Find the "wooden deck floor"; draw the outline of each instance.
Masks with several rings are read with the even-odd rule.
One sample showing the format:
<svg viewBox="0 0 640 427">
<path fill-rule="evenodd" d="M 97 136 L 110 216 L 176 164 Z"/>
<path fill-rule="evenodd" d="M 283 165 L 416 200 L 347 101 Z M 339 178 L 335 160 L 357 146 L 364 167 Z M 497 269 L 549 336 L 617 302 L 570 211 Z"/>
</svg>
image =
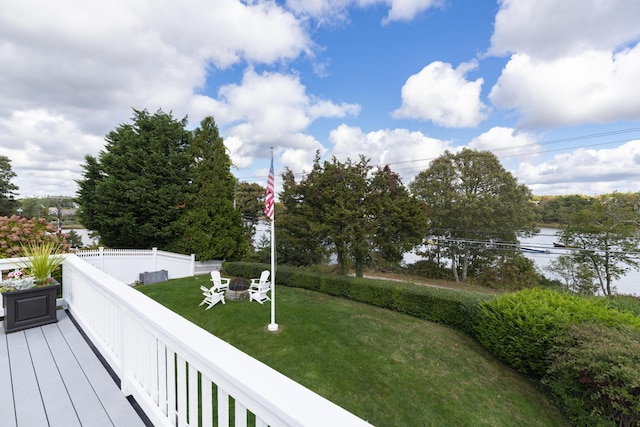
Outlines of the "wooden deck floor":
<svg viewBox="0 0 640 427">
<path fill-rule="evenodd" d="M 58 323 L 7 334 L 0 328 L 0 427 L 27 427 L 119 426 L 145 427 L 144 423 L 94 353 L 67 314 L 59 309 Z"/>
</svg>

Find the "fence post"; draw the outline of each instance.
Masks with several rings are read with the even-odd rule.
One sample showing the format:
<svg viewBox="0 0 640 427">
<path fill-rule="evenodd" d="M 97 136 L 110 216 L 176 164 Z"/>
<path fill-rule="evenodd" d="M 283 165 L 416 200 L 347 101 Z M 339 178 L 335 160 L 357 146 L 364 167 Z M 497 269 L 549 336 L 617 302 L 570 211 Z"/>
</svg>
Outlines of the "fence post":
<svg viewBox="0 0 640 427">
<path fill-rule="evenodd" d="M 104 254 L 104 247 L 99 247 L 99 261 L 100 269 L 101 271 L 105 271 Z"/>
<path fill-rule="evenodd" d="M 158 260 L 157 247 L 153 247 L 152 250 L 152 263 L 153 267 L 152 267 L 151 271 L 157 271 L 158 269 Z"/>
<path fill-rule="evenodd" d="M 191 254 L 191 276 L 195 276 L 195 254 Z"/>
</svg>

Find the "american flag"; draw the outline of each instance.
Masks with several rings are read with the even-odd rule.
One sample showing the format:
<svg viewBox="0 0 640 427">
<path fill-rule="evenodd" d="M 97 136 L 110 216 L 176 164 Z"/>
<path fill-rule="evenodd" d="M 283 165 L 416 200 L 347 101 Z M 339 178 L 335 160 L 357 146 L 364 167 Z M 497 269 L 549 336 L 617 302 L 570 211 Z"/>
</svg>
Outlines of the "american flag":
<svg viewBox="0 0 640 427">
<path fill-rule="evenodd" d="M 274 184 L 274 175 L 273 158 L 272 156 L 269 174 L 267 184 L 267 188 L 265 202 L 264 212 L 269 219 L 273 221 L 274 217 L 274 205 L 275 201 Z"/>
</svg>

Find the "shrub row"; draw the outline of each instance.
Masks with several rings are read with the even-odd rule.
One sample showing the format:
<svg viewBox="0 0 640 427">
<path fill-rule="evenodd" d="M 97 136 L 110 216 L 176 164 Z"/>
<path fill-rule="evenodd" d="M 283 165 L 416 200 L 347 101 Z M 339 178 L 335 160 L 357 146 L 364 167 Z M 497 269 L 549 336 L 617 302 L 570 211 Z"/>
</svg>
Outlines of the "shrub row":
<svg viewBox="0 0 640 427">
<path fill-rule="evenodd" d="M 303 269 L 283 266 L 278 266 L 276 281 L 277 285 L 301 288 L 324 293 L 396 311 L 429 321 L 446 324 L 473 335 L 476 314 L 480 302 L 493 297 L 482 293 L 462 292 L 448 289 L 391 281 L 366 279 L 309 271 Z M 270 269 L 270 265 L 239 262 L 226 262 L 223 266 L 224 274 L 228 276 L 245 277 L 258 277 L 263 270 Z"/>
</svg>

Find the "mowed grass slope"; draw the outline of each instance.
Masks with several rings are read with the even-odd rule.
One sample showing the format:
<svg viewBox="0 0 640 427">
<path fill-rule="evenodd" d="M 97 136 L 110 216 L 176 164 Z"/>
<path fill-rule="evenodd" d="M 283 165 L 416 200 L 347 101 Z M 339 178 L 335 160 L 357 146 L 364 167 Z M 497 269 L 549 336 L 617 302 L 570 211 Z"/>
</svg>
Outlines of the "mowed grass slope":
<svg viewBox="0 0 640 427">
<path fill-rule="evenodd" d="M 202 299 L 199 285 L 209 285 L 209 276 L 198 276 L 136 288 L 160 303 L 294 380 L 377 426 L 567 426 L 563 417 L 538 389 L 535 382 L 517 373 L 496 359 L 471 338 L 456 330 L 386 310 L 305 290 L 283 287 L 276 288 L 278 332 L 269 332 L 266 327 L 270 322 L 270 304 L 242 301 L 227 301 L 226 305 L 218 304 L 208 311 L 198 305 Z"/>
</svg>

